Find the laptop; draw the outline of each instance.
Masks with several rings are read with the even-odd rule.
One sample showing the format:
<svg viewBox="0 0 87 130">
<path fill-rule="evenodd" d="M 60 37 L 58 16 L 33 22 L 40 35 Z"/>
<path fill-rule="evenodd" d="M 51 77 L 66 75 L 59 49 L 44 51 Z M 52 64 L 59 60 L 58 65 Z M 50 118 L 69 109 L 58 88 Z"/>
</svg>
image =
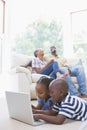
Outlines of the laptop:
<svg viewBox="0 0 87 130">
<path fill-rule="evenodd" d="M 6 99 L 8 108 L 9 116 L 12 118 L 22 122 L 26 123 L 30 125 L 34 125 L 32 126 L 36 125 L 40 125 L 46 123 L 45 121 L 41 120 L 35 121 L 33 117 L 32 109 L 31 104 L 31 100 L 29 94 L 21 92 L 17 92 L 5 91 Z"/>
</svg>

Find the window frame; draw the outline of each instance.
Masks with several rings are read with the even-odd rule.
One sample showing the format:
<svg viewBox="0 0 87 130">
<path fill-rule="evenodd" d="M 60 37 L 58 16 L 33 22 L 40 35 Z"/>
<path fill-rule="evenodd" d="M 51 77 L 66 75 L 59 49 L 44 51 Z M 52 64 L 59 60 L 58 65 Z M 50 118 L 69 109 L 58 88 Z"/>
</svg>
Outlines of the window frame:
<svg viewBox="0 0 87 130">
<path fill-rule="evenodd" d="M 2 10 L 0 11 L 1 13 L 1 19 L 2 23 L 1 24 L 0 37 L 0 74 L 2 71 L 2 65 L 3 57 L 2 59 L 3 55 L 3 46 L 2 48 L 3 44 L 3 36 L 5 32 L 5 4 L 6 4 L 5 0 L 0 0 L 0 3 L 2 3 L 1 7 L 2 5 Z"/>
</svg>

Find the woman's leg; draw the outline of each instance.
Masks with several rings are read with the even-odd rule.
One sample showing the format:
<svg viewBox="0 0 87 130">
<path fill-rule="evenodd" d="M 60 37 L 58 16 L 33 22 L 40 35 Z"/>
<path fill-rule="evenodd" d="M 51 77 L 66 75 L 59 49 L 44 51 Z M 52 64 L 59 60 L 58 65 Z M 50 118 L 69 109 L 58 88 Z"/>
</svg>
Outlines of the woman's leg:
<svg viewBox="0 0 87 130">
<path fill-rule="evenodd" d="M 49 76 L 54 78 L 55 79 L 56 78 L 56 74 L 59 70 L 59 67 L 57 62 L 54 62 L 52 63 L 45 68 L 45 69 L 40 72 L 40 74 L 49 75 Z"/>
</svg>

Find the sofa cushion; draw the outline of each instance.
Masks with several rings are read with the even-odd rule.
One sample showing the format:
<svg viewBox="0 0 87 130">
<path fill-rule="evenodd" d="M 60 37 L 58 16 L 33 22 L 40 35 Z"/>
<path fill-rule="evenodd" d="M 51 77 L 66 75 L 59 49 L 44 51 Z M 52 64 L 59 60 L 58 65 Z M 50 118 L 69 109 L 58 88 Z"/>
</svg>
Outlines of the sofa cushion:
<svg viewBox="0 0 87 130">
<path fill-rule="evenodd" d="M 17 67 L 16 68 L 16 72 L 18 73 L 22 72 L 20 73 L 27 73 L 25 74 L 30 73 L 29 71 L 29 69 L 19 66 Z"/>
<path fill-rule="evenodd" d="M 36 99 L 36 93 L 35 86 L 36 88 L 36 83 L 32 83 L 30 86 L 30 93 L 31 99 Z"/>
<path fill-rule="evenodd" d="M 41 78 L 39 77 L 45 76 L 49 77 L 50 76 L 39 74 L 33 73 L 31 74 L 32 80 L 32 82 L 35 83 Z"/>
<path fill-rule="evenodd" d="M 32 60 L 32 56 L 25 55 L 21 54 L 14 54 L 13 56 L 12 54 L 11 61 L 11 68 L 14 68 L 18 66 L 25 65 L 28 63 L 30 63 L 28 62 Z"/>
</svg>

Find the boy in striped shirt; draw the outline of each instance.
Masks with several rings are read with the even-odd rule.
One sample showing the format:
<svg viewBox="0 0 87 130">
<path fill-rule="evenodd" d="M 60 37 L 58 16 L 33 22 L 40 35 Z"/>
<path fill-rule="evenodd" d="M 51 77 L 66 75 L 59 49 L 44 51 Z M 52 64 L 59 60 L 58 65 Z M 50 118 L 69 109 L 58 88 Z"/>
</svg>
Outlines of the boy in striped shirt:
<svg viewBox="0 0 87 130">
<path fill-rule="evenodd" d="M 50 95 L 53 99 L 54 104 L 52 110 L 40 110 L 39 112 L 39 110 L 35 112 L 34 110 L 34 112 L 39 114 L 34 115 L 34 118 L 37 120 L 41 119 L 46 121 L 50 123 L 57 124 L 63 124 L 64 122 L 67 118 L 75 120 L 83 121 L 87 120 L 87 101 L 84 100 L 76 96 L 73 96 L 68 93 L 68 89 L 69 87 L 67 82 L 63 79 L 57 79 L 53 80 L 49 86 Z"/>
</svg>

